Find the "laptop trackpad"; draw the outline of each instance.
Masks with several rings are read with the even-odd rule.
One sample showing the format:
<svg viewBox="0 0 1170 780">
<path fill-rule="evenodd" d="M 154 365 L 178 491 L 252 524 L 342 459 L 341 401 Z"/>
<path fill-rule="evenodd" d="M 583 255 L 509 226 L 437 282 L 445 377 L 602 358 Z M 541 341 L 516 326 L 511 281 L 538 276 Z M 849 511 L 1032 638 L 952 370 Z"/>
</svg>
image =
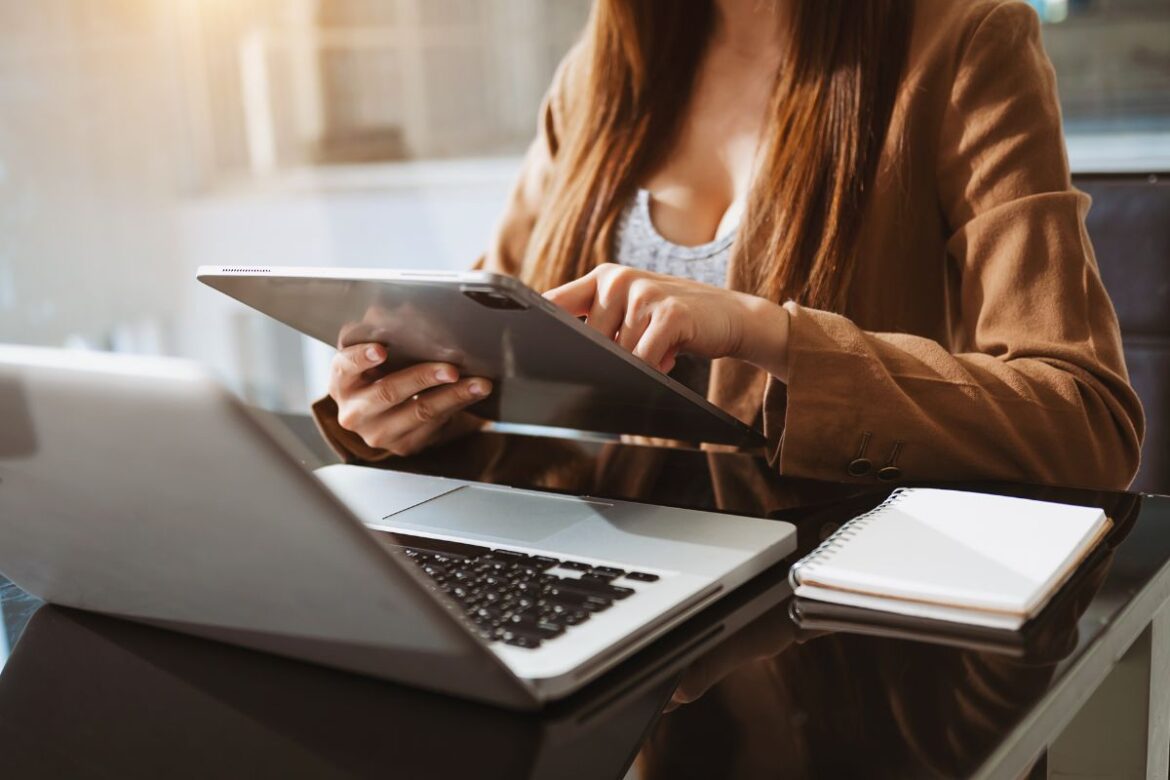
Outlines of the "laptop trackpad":
<svg viewBox="0 0 1170 780">
<path fill-rule="evenodd" d="M 577 523 L 595 517 L 596 513 L 591 503 L 578 498 L 518 493 L 510 490 L 466 486 L 384 518 L 385 525 L 396 529 L 426 531 L 493 542 L 529 544 L 537 543 Z"/>
</svg>

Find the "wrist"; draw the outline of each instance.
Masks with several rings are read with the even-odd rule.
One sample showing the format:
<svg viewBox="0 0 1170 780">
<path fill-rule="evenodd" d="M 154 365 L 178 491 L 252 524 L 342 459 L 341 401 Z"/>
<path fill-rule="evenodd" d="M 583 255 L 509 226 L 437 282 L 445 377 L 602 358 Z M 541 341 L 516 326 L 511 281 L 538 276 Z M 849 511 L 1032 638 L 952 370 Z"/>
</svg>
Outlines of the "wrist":
<svg viewBox="0 0 1170 780">
<path fill-rule="evenodd" d="M 733 356 L 768 372 L 781 382 L 788 382 L 788 347 L 790 324 L 790 312 L 783 306 L 759 297 L 744 294 L 744 330 L 739 353 Z"/>
</svg>

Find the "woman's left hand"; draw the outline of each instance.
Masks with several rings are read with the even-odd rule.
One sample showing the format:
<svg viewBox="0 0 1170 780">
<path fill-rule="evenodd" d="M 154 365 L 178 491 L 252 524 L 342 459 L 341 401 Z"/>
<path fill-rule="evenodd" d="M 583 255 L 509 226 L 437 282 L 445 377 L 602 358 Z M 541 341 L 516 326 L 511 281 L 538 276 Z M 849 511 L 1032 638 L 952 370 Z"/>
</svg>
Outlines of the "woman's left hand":
<svg viewBox="0 0 1170 780">
<path fill-rule="evenodd" d="M 575 316 L 587 316 L 587 324 L 663 372 L 671 371 L 679 352 L 707 358 L 732 357 L 750 362 L 785 381 L 787 370 L 788 313 L 783 307 L 758 297 L 685 279 L 608 263 L 598 266 L 581 278 L 544 293 L 547 298 Z"/>
</svg>

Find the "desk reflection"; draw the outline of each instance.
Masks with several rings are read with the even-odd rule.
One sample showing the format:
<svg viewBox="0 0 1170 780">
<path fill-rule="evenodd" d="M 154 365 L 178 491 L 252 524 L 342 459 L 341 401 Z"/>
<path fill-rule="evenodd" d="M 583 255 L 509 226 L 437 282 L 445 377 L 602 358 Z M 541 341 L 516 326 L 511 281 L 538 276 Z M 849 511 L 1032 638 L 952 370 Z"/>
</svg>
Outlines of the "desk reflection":
<svg viewBox="0 0 1170 780">
<path fill-rule="evenodd" d="M 1127 494 L 1032 486 L 974 483 L 937 485 L 1102 507 L 1115 523 L 1109 537 L 1039 618 L 1017 637 L 988 637 L 939 626 L 866 626 L 858 623 L 851 632 L 804 630 L 793 623 L 787 602 L 691 666 L 638 757 L 645 777 L 954 777 L 971 773 L 1006 738 L 1088 643 L 1098 639 L 1128 576 L 1123 570 L 1107 596 L 1093 601 L 1113 565 L 1113 551 L 1131 532 L 1142 498 Z M 805 554 L 843 523 L 881 503 L 892 487 L 868 481 L 834 484 L 779 477 L 762 459 L 748 455 L 480 434 L 456 448 L 440 449 L 403 464 L 407 469 L 506 484 L 771 517 L 793 522 L 798 528 L 798 549 L 789 562 Z M 1097 612 L 1084 615 L 1092 602 Z"/>
<path fill-rule="evenodd" d="M 348 777 L 359 776 L 509 778 L 621 777 L 674 682 L 661 679 L 599 709 L 596 702 L 540 716 L 526 716 L 77 611 L 47 605 L 34 614 L 0 678 L 0 753 L 8 777 Z"/>
<path fill-rule="evenodd" d="M 29 619 L 0 678 L 0 753 L 7 774 L 43 776 L 391 775 L 404 777 L 621 778 L 636 759 L 646 780 L 668 777 L 930 777 L 967 775 L 1015 731 L 1042 696 L 1109 630 L 1109 624 L 1170 556 L 1170 510 L 1156 501 L 1135 526 L 1141 496 L 1019 486 L 951 485 L 1103 507 L 1115 524 L 1106 542 L 1017 641 L 999 644 L 956 630 L 876 621 L 873 616 L 833 614 L 835 632 L 804 618 L 794 623 L 784 565 L 732 594 L 574 698 L 538 714 L 518 714 L 86 613 L 44 606 Z M 797 525 L 799 558 L 845 521 L 883 501 L 891 487 L 871 482 L 832 484 L 782 478 L 752 455 L 504 435 L 487 431 L 393 464 L 398 469 L 487 482 L 784 519 Z M 26 620 L 32 601 L 0 590 L 9 628 Z"/>
<path fill-rule="evenodd" d="M 672 700 L 672 712 L 658 724 L 639 757 L 646 779 L 687 777 L 952 777 L 969 775 L 1048 689 L 1052 677 L 1082 643 L 1081 620 L 1111 569 L 1114 550 L 1130 532 L 1141 504 L 1141 497 L 1102 493 L 1098 498 L 1116 525 L 1096 554 L 1081 567 L 1040 615 L 1020 633 L 980 631 L 933 621 L 903 619 L 860 610 L 826 610 L 835 620 L 807 620 L 787 602 L 700 660 L 685 673 Z M 844 630 L 823 630 L 831 623 Z"/>
<path fill-rule="evenodd" d="M 0 677 L 0 754 L 6 777 L 206 777 L 237 776 L 533 778 L 552 780 L 623 778 L 648 730 L 661 713 L 683 669 L 788 598 L 785 568 L 776 567 L 654 644 L 578 694 L 539 713 L 517 713 L 72 609 L 43 605 L 29 619 Z M 10 591 L 9 605 L 23 599 Z"/>
</svg>

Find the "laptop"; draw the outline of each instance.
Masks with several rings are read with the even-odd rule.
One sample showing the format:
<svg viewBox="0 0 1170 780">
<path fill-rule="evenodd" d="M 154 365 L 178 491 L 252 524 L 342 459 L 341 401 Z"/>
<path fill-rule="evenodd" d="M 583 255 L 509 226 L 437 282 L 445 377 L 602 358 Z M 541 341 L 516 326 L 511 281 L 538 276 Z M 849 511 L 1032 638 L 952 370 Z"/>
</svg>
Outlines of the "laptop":
<svg viewBox="0 0 1170 780">
<path fill-rule="evenodd" d="M 572 693 L 793 551 L 796 531 L 789 523 L 581 496 L 571 496 L 346 465 L 309 470 L 304 446 L 276 420 L 241 403 L 196 364 L 179 360 L 2 346 L 0 358 L 0 572 L 25 590 L 50 602 L 90 610 L 516 709 L 535 709 Z"/>
</svg>

